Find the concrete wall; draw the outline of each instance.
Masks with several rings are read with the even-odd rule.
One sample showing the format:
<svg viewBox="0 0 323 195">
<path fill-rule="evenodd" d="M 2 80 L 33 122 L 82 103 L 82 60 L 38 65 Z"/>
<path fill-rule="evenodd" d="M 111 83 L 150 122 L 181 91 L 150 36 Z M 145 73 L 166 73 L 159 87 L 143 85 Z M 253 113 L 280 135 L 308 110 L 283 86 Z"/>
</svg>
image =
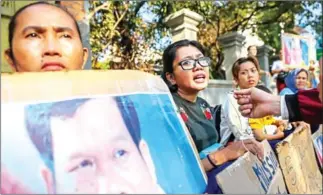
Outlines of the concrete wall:
<svg viewBox="0 0 323 195">
<path fill-rule="evenodd" d="M 199 96 L 203 98 L 212 106 L 218 105 L 223 103 L 226 97 L 226 94 L 230 91 L 234 89 L 233 86 L 233 81 L 231 80 L 210 80 L 209 84 L 207 88 L 201 92 L 200 92 Z"/>
</svg>

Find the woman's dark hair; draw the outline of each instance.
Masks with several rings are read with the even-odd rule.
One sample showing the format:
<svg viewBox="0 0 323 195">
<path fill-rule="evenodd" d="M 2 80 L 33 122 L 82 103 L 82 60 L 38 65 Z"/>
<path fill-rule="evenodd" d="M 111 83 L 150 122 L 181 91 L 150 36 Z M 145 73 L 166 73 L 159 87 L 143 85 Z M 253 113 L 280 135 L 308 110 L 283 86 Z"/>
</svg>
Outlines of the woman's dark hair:
<svg viewBox="0 0 323 195">
<path fill-rule="evenodd" d="M 171 92 L 176 92 L 177 90 L 177 85 L 173 85 L 168 81 L 166 77 L 166 73 L 173 73 L 174 69 L 173 68 L 173 63 L 176 57 L 176 53 L 179 48 L 187 46 L 192 46 L 198 49 L 204 55 L 205 55 L 205 51 L 202 45 L 198 42 L 197 41 L 184 39 L 173 43 L 166 48 L 163 53 L 163 71 L 162 75 L 161 75 L 163 79 L 168 86 Z"/>
<path fill-rule="evenodd" d="M 300 74 L 301 72 L 305 72 L 307 76 L 308 77 L 309 77 L 308 72 L 306 69 L 302 68 L 301 68 L 297 74 L 296 75 L 296 76 Z M 307 77 L 307 79 L 308 79 L 308 78 Z"/>
<path fill-rule="evenodd" d="M 17 18 L 23 11 L 29 7 L 36 5 L 47 5 L 59 8 L 60 9 L 67 13 L 73 20 L 75 24 L 77 31 L 82 43 L 81 34 L 78 24 L 77 23 L 77 22 L 73 16 L 65 7 L 49 3 L 45 1 L 41 1 L 33 3 L 32 3 L 25 6 L 16 11 L 15 13 L 11 18 L 8 26 L 8 30 L 9 34 L 8 39 L 10 52 L 9 54 L 12 59 L 14 59 L 14 56 L 12 50 L 12 43 L 15 30 L 16 26 L 16 22 Z"/>
<path fill-rule="evenodd" d="M 255 45 L 252 45 L 248 46 L 247 50 L 248 52 L 251 48 L 252 47 L 256 47 L 257 49 L 257 46 Z"/>
<path fill-rule="evenodd" d="M 246 62 L 252 62 L 255 66 L 258 72 L 260 72 L 260 67 L 258 61 L 255 57 L 249 56 L 248 57 L 244 57 L 240 58 L 234 62 L 233 66 L 232 67 L 232 74 L 235 79 L 238 79 L 238 74 L 240 70 L 240 65 Z"/>
</svg>

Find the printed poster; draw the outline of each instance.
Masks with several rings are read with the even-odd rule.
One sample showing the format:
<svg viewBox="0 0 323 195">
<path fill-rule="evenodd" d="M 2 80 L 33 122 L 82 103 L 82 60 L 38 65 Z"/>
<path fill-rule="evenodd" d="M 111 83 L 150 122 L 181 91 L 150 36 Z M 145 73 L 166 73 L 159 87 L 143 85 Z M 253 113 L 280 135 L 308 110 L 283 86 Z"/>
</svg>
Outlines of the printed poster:
<svg viewBox="0 0 323 195">
<path fill-rule="evenodd" d="M 285 33 L 283 33 L 281 37 L 282 45 L 283 57 L 283 61 L 284 65 L 288 65 L 290 67 L 302 67 L 304 68 L 309 66 L 311 60 L 316 60 L 316 56 L 315 41 L 312 37 L 308 36 L 303 36 Z"/>
<path fill-rule="evenodd" d="M 48 81 L 41 82 L 45 73 L 40 76 L 34 73 L 29 74 L 4 76 L 2 81 L 6 87 L 2 88 L 1 127 L 1 194 L 73 194 L 77 193 L 94 194 L 109 194 L 128 193 L 132 194 L 195 193 L 203 193 L 206 187 L 206 179 L 197 153 L 179 116 L 169 93 L 164 92 L 164 85 L 159 85 L 159 77 L 148 77 L 144 74 L 128 72 L 96 73 L 90 71 L 86 73 L 49 73 L 46 77 Z M 114 89 L 120 90 L 121 86 L 115 85 L 115 80 L 103 79 L 112 75 L 119 77 L 118 84 L 132 86 L 131 90 L 125 88 L 114 94 Z M 30 93 L 17 96 L 26 84 L 39 86 L 30 89 Z M 81 81 L 86 76 L 93 84 L 84 85 Z M 69 91 L 65 89 L 75 85 L 73 90 Z M 102 83 L 98 88 L 94 87 L 97 83 Z M 132 90 L 138 92 L 125 94 Z M 32 94 L 37 94 L 33 101 Z M 101 87 L 107 85 L 106 90 Z M 47 96 L 49 100 L 43 99 Z M 66 85 L 61 84 L 66 81 Z"/>
</svg>

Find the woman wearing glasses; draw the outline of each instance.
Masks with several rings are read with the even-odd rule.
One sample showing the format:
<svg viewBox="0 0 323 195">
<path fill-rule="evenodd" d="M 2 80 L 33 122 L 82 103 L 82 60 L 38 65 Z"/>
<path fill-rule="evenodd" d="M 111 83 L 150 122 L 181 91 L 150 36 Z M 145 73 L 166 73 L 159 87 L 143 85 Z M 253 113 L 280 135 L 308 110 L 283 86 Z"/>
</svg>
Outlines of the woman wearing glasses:
<svg viewBox="0 0 323 195">
<path fill-rule="evenodd" d="M 197 41 L 181 40 L 170 45 L 166 48 L 163 54 L 163 63 L 164 67 L 162 77 L 168 85 L 172 94 L 181 116 L 185 123 L 193 139 L 199 153 L 204 150 L 219 144 L 220 138 L 215 126 L 215 120 L 212 115 L 210 105 L 203 99 L 198 97 L 198 93 L 207 87 L 209 79 L 209 72 L 210 58 L 205 56 L 205 52 L 202 46 Z M 207 172 L 209 185 L 206 190 L 206 193 L 213 193 L 217 194 L 222 192 L 218 186 L 215 179 L 215 175 L 232 163 L 232 161 L 240 157 L 248 150 L 262 158 L 263 154 L 262 148 L 258 145 L 256 141 L 252 139 L 248 139 L 243 141 L 235 142 L 230 145 L 210 152 L 206 157 L 201 159 L 204 167 Z"/>
</svg>

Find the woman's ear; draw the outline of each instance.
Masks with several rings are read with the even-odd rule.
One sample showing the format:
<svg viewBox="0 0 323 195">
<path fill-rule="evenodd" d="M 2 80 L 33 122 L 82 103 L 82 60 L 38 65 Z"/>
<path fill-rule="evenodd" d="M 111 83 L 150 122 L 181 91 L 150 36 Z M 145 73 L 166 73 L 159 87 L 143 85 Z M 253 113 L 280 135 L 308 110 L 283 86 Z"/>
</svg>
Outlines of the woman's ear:
<svg viewBox="0 0 323 195">
<path fill-rule="evenodd" d="M 173 73 L 171 73 L 167 72 L 166 75 L 166 79 L 171 83 L 169 84 L 175 85 L 176 84 L 176 80 Z"/>
<path fill-rule="evenodd" d="M 234 77 L 233 82 L 234 87 L 233 85 L 234 88 L 238 88 L 239 85 L 238 84 L 237 78 L 236 80 Z"/>
</svg>

